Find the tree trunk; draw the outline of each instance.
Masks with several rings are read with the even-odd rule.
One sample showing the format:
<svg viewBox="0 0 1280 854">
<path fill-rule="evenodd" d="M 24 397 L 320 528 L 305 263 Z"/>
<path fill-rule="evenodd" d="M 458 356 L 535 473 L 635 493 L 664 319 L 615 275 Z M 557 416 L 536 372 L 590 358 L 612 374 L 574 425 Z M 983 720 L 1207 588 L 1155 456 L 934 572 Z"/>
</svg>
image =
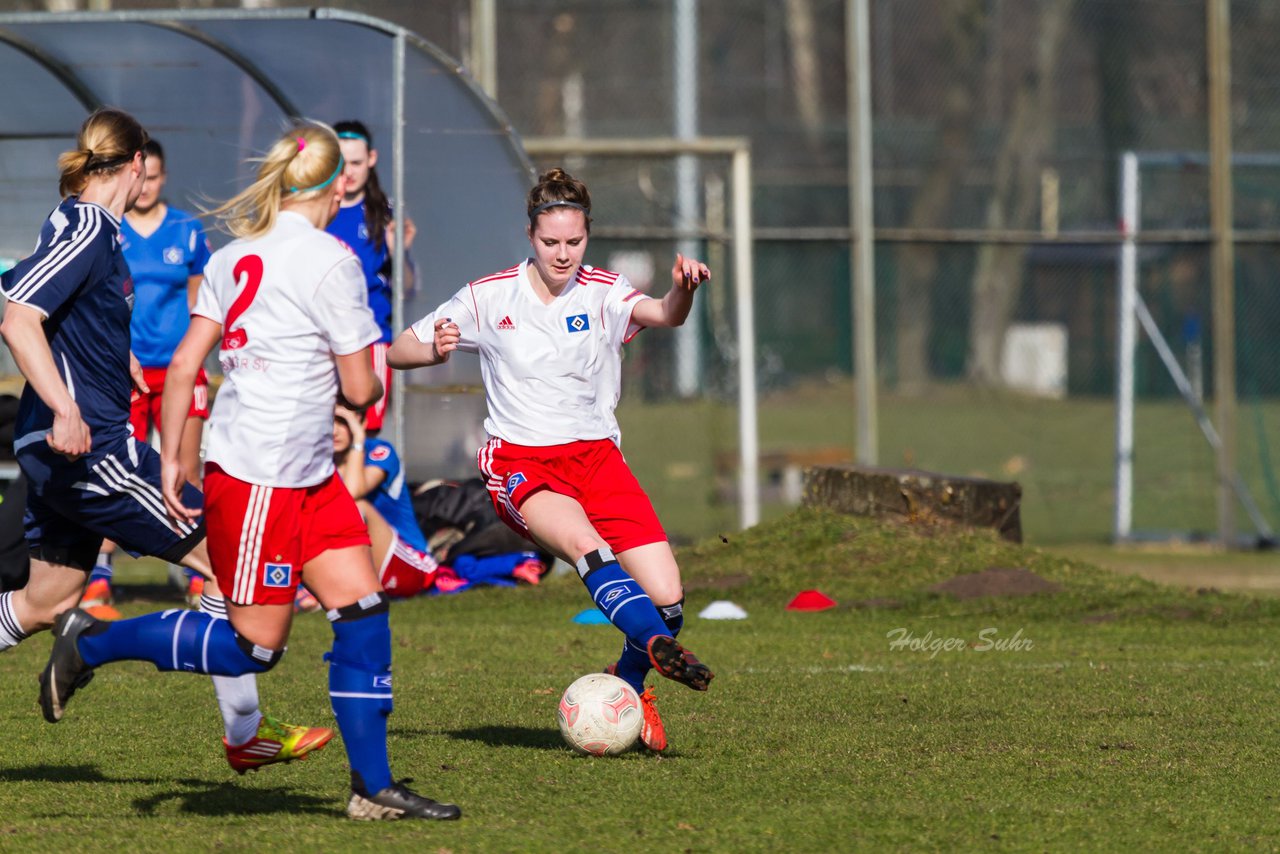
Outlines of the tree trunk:
<svg viewBox="0 0 1280 854">
<path fill-rule="evenodd" d="M 940 227 L 971 158 L 971 149 L 976 123 L 974 99 L 985 27 L 983 0 L 944 3 L 946 37 L 943 48 L 949 60 L 945 67 L 946 83 L 936 156 L 914 198 L 907 219 L 908 228 Z M 902 244 L 896 249 L 897 273 L 895 333 L 897 391 L 910 395 L 923 393 L 929 379 L 928 347 L 931 336 L 933 291 L 938 267 L 938 249 L 930 244 Z"/>
<path fill-rule="evenodd" d="M 821 153 L 822 95 L 815 18 L 811 0 L 785 0 L 785 17 L 797 113 L 811 152 L 815 155 Z"/>
<path fill-rule="evenodd" d="M 1041 165 L 1053 142 L 1055 73 L 1069 24 L 1074 0 L 1044 0 L 1041 10 L 1036 66 L 1015 94 L 1009 127 L 998 155 L 992 189 L 987 207 L 985 227 L 990 230 L 1030 228 L 1038 205 Z M 973 304 L 970 322 L 970 349 L 968 371 L 970 379 L 982 385 L 993 386 L 1000 382 L 1000 364 L 1004 338 L 1020 295 L 1026 252 L 1026 246 L 988 243 L 980 247 L 972 285 Z"/>
</svg>

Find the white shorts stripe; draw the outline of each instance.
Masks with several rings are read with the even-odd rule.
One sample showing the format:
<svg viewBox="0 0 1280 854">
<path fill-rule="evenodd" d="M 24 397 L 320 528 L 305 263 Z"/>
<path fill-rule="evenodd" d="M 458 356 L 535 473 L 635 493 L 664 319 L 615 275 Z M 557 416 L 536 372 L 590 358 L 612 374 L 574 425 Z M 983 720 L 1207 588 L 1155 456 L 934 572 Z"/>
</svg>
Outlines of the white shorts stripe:
<svg viewBox="0 0 1280 854">
<path fill-rule="evenodd" d="M 270 503 L 272 488 L 252 484 L 241 537 L 233 586 L 238 604 L 251 602 L 255 582 L 256 568 Z"/>
<path fill-rule="evenodd" d="M 162 497 L 157 489 L 130 472 L 113 455 L 107 454 L 93 469 L 106 485 L 119 494 L 129 494 L 148 512 L 171 529 L 175 529 L 184 536 L 195 530 L 194 526 L 184 522 L 176 522 L 170 518 L 165 510 Z"/>
</svg>

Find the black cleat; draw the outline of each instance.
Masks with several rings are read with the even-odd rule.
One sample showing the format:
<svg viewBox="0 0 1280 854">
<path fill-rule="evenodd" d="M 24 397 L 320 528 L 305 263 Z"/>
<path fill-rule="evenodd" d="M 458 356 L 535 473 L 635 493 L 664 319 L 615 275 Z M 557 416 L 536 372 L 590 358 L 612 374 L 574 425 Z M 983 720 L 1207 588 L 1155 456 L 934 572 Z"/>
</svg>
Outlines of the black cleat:
<svg viewBox="0 0 1280 854">
<path fill-rule="evenodd" d="M 93 677 L 95 671 L 84 664 L 77 646 L 78 636 L 102 623 L 79 608 L 72 608 L 57 616 L 53 628 L 54 641 L 48 663 L 39 678 L 40 686 L 40 703 L 45 719 L 51 723 L 57 723 L 63 717 L 67 703 L 76 690 L 87 684 Z"/>
<path fill-rule="evenodd" d="M 405 784 L 413 781 L 407 779 L 396 782 L 372 795 L 368 795 L 354 788 L 347 806 L 347 815 L 354 820 L 396 820 L 402 818 L 414 818 L 434 820 L 455 820 L 461 818 L 461 809 L 455 805 L 440 803 L 420 795 L 407 788 Z"/>
<path fill-rule="evenodd" d="M 705 691 L 714 677 L 712 671 L 698 660 L 693 654 L 681 646 L 672 636 L 656 635 L 648 642 L 648 655 L 653 666 L 662 676 L 681 683 L 694 690 Z"/>
</svg>

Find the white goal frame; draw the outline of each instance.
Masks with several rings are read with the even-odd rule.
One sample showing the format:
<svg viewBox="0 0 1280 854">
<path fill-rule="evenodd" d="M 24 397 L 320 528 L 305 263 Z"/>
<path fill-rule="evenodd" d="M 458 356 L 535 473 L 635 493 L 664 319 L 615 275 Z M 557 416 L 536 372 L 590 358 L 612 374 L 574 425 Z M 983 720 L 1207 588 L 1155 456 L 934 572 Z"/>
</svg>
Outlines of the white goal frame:
<svg viewBox="0 0 1280 854">
<path fill-rule="evenodd" d="M 1140 229 L 1141 192 L 1140 163 L 1185 163 L 1208 164 L 1208 155 L 1195 153 L 1142 153 L 1128 150 L 1120 157 L 1120 222 L 1121 238 L 1118 269 L 1117 392 L 1115 475 L 1114 541 L 1121 543 L 1137 539 L 1133 527 L 1133 499 L 1135 368 L 1139 326 L 1147 335 L 1210 447 L 1217 453 L 1223 448 L 1221 438 L 1207 412 L 1199 390 L 1189 379 L 1157 325 L 1138 289 L 1137 237 Z M 1265 541 L 1275 540 L 1273 530 L 1237 471 L 1231 471 L 1227 484 L 1249 516 L 1260 538 Z M 1280 166 L 1280 157 L 1261 155 L 1269 162 Z M 1250 161 L 1258 160 L 1260 155 L 1252 155 Z"/>
</svg>

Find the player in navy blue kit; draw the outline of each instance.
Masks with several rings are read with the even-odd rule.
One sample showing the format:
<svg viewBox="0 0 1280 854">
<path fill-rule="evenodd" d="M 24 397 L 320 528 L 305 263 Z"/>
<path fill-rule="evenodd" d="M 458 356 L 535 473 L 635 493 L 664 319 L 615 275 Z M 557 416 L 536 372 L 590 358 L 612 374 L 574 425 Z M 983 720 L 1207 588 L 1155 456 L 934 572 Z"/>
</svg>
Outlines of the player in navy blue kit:
<svg viewBox="0 0 1280 854">
<path fill-rule="evenodd" d="M 200 524 L 171 525 L 161 500 L 159 455 L 133 438 L 128 425 L 131 388 L 147 389 L 139 365 L 130 352 L 129 322 L 134 295 L 132 279 L 120 247 L 120 219 L 141 193 L 145 169 L 145 131 L 131 116 L 117 110 L 100 110 L 87 119 L 80 131 L 77 149 L 59 157 L 61 203 L 43 225 L 36 251 L 3 276 L 3 290 L 9 301 L 0 330 L 27 382 L 21 398 L 13 448 L 29 483 L 26 534 L 31 551 L 31 577 L 25 589 L 0 595 L 0 651 L 18 643 L 30 633 L 50 626 L 56 614 L 76 603 L 105 535 L 134 554 L 147 553 L 210 573 Z M 201 494 L 193 488 L 183 496 L 194 507 L 200 506 Z"/>
<path fill-rule="evenodd" d="M 381 337 L 371 348 L 374 370 L 385 388 L 384 396 L 366 413 L 366 430 L 376 435 L 382 428 L 387 406 L 390 400 L 391 371 L 386 362 L 386 352 L 393 338 L 392 315 L 391 255 L 394 246 L 393 209 L 378 180 L 376 169 L 378 155 L 367 127 L 362 122 L 347 120 L 334 124 L 344 156 L 344 176 L 348 184 L 339 211 L 326 230 L 347 244 L 360 261 L 368 288 L 368 302 L 381 331 Z M 406 218 L 404 225 L 405 252 L 411 248 L 416 230 L 412 220 Z M 413 268 L 410 262 L 406 267 L 406 289 L 413 289 Z"/>
</svg>

